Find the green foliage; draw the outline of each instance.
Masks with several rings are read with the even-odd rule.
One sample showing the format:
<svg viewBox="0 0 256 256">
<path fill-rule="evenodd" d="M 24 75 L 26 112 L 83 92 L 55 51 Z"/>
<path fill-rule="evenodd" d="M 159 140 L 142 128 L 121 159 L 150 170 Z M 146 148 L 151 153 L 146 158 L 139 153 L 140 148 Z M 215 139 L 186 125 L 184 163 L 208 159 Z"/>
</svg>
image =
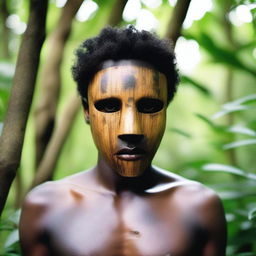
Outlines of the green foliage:
<svg viewBox="0 0 256 256">
<path fill-rule="evenodd" d="M 223 200 L 229 226 L 229 238 L 228 255 L 255 255 L 256 251 L 254 238 L 256 234 L 256 224 L 255 220 L 256 216 L 256 200 L 255 202 L 256 193 L 255 189 L 256 185 L 256 174 L 248 172 L 236 166 L 217 163 L 205 163 L 201 165 L 201 170 L 207 172 L 220 172 L 231 175 L 231 179 L 220 187 L 221 181 L 217 184 L 212 184 L 218 191 Z M 210 120 L 205 117 L 200 116 L 202 120 L 207 122 L 210 128 L 219 133 L 223 133 L 227 136 L 228 133 L 232 133 L 241 134 L 245 136 L 255 137 L 256 131 L 247 127 L 234 125 L 230 126 L 222 126 L 220 130 L 218 125 L 214 123 L 214 120 L 225 115 L 235 115 L 237 109 L 243 112 L 251 109 L 244 106 L 255 103 L 255 95 L 252 94 L 245 97 L 240 98 L 237 100 L 222 105 L 222 110 L 216 113 L 211 120 Z M 227 144 L 223 141 L 222 146 L 223 150 L 233 150 L 242 146 L 246 146 L 256 144 L 256 139 L 246 139 L 233 142 Z M 239 253 L 241 250 L 251 251 L 253 252 Z M 234 199 L 237 200 L 235 204 L 233 203 Z"/>
<path fill-rule="evenodd" d="M 227 37 L 227 24 L 223 24 L 225 17 L 238 6 L 255 3 L 255 0 L 233 0 L 227 1 L 213 0 L 213 9 L 208 12 L 199 20 L 194 21 L 191 27 L 183 28 L 182 35 L 187 39 L 193 39 L 199 44 L 202 57 L 201 64 L 190 74 L 181 73 L 181 86 L 176 98 L 169 108 L 166 134 L 155 160 L 156 165 L 171 170 L 181 170 L 180 173 L 188 178 L 197 180 L 211 187 L 218 192 L 224 204 L 228 225 L 228 241 L 227 256 L 256 256 L 256 250 L 256 191 L 256 158 L 256 126 L 255 105 L 256 101 L 255 86 L 255 48 L 256 8 L 250 10 L 254 18 L 253 22 L 237 26 L 229 24 L 233 33 L 232 43 Z M 71 36 L 66 47 L 62 68 L 62 88 L 58 114 L 62 114 L 62 110 L 75 86 L 69 71 L 74 58 L 73 51 L 84 39 L 96 35 L 106 23 L 115 1 L 111 0 L 102 1 L 97 0 L 98 9 L 94 16 L 85 22 L 74 21 Z M 56 179 L 90 167 L 95 163 L 97 153 L 90 135 L 90 128 L 84 124 L 81 112 L 64 147 L 55 172 Z M 15 186 L 13 186 L 5 212 L 0 224 L 0 245 L 0 255 L 20 255 L 17 232 L 17 217 L 15 222 L 9 213 L 13 208 Z M 14 69 L 14 61 L 18 47 L 19 36 L 12 32 L 10 43 L 13 55 L 8 62 L 0 62 L 0 130 L 6 112 Z M 29 186 L 34 173 L 33 158 L 34 143 L 33 139 L 34 129 L 32 116 L 29 120 L 22 161 L 23 172 L 22 177 L 25 189 Z M 164 35 L 169 24 L 169 18 L 173 9 L 166 0 L 156 9 L 149 9 L 143 4 L 143 8 L 151 12 L 159 22 L 158 33 Z M 9 0 L 9 4 L 11 13 L 17 13 L 24 22 L 28 14 L 28 1 Z M 56 7 L 54 1 L 50 1 L 47 23 L 47 36 L 52 31 L 58 19 L 61 9 Z M 47 50 L 47 40 L 42 55 L 41 65 L 45 60 L 45 54 Z M 227 81 L 226 71 L 232 72 L 233 77 L 232 81 Z M 34 102 L 40 97 L 40 93 L 36 90 Z M 230 8 L 224 13 L 227 2 L 231 3 Z M 188 57 L 193 59 L 193 53 Z"/>
<path fill-rule="evenodd" d="M 208 88 L 200 83 L 201 82 L 196 81 L 190 77 L 186 76 L 187 75 L 182 75 L 180 79 L 182 84 L 188 84 L 193 86 L 201 92 L 207 96 L 211 96 L 211 93 Z"/>
<path fill-rule="evenodd" d="M 8 256 L 21 255 L 21 253 L 19 243 L 19 239 L 18 226 L 20 215 L 20 210 L 14 212 L 7 217 L 1 220 L 0 225 L 0 230 L 1 234 L 5 234 L 5 240 L 3 248 L 0 248 L 0 255 Z"/>
<path fill-rule="evenodd" d="M 3 122 L 4 117 L 7 109 L 7 104 L 9 97 L 12 79 L 12 78 L 14 71 L 14 65 L 10 63 L 6 62 L 0 62 L 0 123 Z"/>
<path fill-rule="evenodd" d="M 196 40 L 205 51 L 207 51 L 211 59 L 211 61 L 218 63 L 223 63 L 221 64 L 227 65 L 233 68 L 239 69 L 243 71 L 245 71 L 254 76 L 256 75 L 256 71 L 252 68 L 246 64 L 241 61 L 237 53 L 232 49 L 226 48 L 222 46 L 217 44 L 216 40 L 210 36 L 210 35 L 203 32 L 196 36 L 196 37 L 192 35 L 186 34 L 186 38 Z"/>
</svg>

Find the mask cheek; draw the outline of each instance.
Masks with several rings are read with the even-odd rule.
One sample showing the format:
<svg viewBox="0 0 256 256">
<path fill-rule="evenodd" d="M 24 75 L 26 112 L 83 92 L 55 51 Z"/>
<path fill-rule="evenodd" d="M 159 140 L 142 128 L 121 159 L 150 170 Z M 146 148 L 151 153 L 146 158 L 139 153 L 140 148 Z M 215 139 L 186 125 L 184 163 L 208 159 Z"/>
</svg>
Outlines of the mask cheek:
<svg viewBox="0 0 256 256">
<path fill-rule="evenodd" d="M 166 122 L 166 116 L 165 111 L 163 111 L 156 113 L 147 115 L 144 119 L 143 122 L 143 131 L 147 138 L 147 143 L 152 157 L 153 157 L 157 150 L 163 136 L 165 130 Z"/>
<path fill-rule="evenodd" d="M 96 111 L 95 115 L 91 118 L 91 130 L 93 137 L 95 143 L 98 150 L 103 157 L 109 162 L 113 157 L 114 152 L 115 154 L 117 140 L 116 135 L 117 137 L 117 125 L 116 125 L 118 122 L 117 118 L 118 118 L 116 113 L 108 113 L 108 114 L 101 112 Z"/>
</svg>

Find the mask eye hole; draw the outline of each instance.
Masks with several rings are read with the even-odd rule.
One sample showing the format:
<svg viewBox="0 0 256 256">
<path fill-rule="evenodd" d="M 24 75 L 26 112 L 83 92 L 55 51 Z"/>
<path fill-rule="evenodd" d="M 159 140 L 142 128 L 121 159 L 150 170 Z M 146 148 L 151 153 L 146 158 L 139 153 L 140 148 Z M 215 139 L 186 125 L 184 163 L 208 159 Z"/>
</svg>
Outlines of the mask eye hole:
<svg viewBox="0 0 256 256">
<path fill-rule="evenodd" d="M 94 103 L 95 108 L 99 111 L 107 113 L 111 113 L 119 111 L 121 108 L 121 101 L 119 99 L 115 98 L 108 98 L 106 99 L 98 100 L 98 101 Z"/>
<path fill-rule="evenodd" d="M 138 111 L 142 113 L 155 113 L 163 109 L 164 103 L 164 102 L 158 99 L 150 98 L 143 98 L 139 100 L 138 99 L 137 105 L 136 103 Z"/>
</svg>

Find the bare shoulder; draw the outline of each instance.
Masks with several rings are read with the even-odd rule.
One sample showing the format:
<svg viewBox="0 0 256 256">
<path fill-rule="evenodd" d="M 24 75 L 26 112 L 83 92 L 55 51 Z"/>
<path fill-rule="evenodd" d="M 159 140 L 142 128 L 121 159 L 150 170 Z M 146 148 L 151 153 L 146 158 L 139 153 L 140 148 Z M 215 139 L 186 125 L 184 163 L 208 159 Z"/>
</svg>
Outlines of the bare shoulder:
<svg viewBox="0 0 256 256">
<path fill-rule="evenodd" d="M 46 232 L 48 229 L 52 219 L 56 213 L 60 216 L 62 216 L 58 214 L 72 207 L 79 201 L 83 200 L 84 196 L 84 192 L 78 187 L 67 179 L 63 179 L 64 180 L 46 182 L 36 187 L 29 192 L 26 197 L 23 204 L 22 209 L 19 227 L 20 238 L 22 250 L 25 255 L 34 255 L 31 251 L 37 250 L 41 251 L 46 249 L 43 245 L 42 241 L 44 241 Z"/>
<path fill-rule="evenodd" d="M 55 205 L 64 200 L 60 200 L 65 192 L 64 186 L 58 182 L 52 181 L 51 182 L 47 182 L 40 185 L 31 190 L 27 195 L 23 203 L 22 208 L 20 223 L 20 231 L 26 233 L 27 227 L 31 225 L 31 231 L 35 231 L 39 230 L 42 224 L 42 220 L 47 213 L 53 209 L 54 205 Z"/>
<path fill-rule="evenodd" d="M 55 182 L 48 182 L 38 186 L 28 193 L 24 201 L 22 208 L 21 216 L 19 226 L 20 239 L 22 251 L 24 255 L 33 255 L 34 249 L 38 246 L 40 238 L 44 228 L 42 223 L 45 216 L 49 209 L 54 197 L 56 197 L 57 193 Z"/>
<path fill-rule="evenodd" d="M 172 192 L 172 196 L 177 206 L 191 213 L 196 212 L 198 220 L 200 218 L 206 222 L 211 219 L 221 217 L 219 218 L 224 218 L 224 212 L 223 208 L 222 203 L 218 195 L 215 191 L 199 182 L 187 179 L 175 174 L 170 174 L 173 178 L 173 182 L 170 182 L 170 187 L 173 188 Z"/>
<path fill-rule="evenodd" d="M 181 200 L 184 200 L 189 198 L 189 203 L 188 201 L 189 206 L 201 207 L 205 205 L 205 206 L 209 207 L 211 205 L 215 206 L 219 204 L 220 200 L 216 192 L 202 184 L 198 182 L 187 180 L 184 183 L 177 187 L 176 194 Z"/>
<path fill-rule="evenodd" d="M 58 198 L 62 196 L 66 186 L 57 181 L 51 181 L 42 184 L 32 189 L 27 195 L 24 201 L 23 208 L 25 210 L 29 207 L 33 207 L 31 206 L 37 207 L 44 208 L 51 205 L 54 201 L 58 200 Z"/>
<path fill-rule="evenodd" d="M 173 173 L 168 172 L 164 170 L 158 169 L 156 171 L 160 171 L 161 175 L 165 176 L 168 182 L 161 184 L 152 190 L 152 192 L 160 192 L 164 191 L 169 194 L 169 199 L 172 203 L 173 207 L 179 210 L 180 214 L 184 216 L 184 218 L 192 220 L 198 223 L 202 227 L 215 235 L 219 232 L 223 233 L 219 237 L 223 236 L 223 240 L 225 240 L 226 230 L 226 224 L 225 215 L 222 203 L 219 197 L 216 192 L 209 188 L 199 182 L 190 180 L 182 177 Z"/>
<path fill-rule="evenodd" d="M 176 187 L 172 195 L 171 200 L 174 201 L 174 204 L 179 210 L 180 215 L 197 230 L 201 230 L 205 235 L 206 242 L 204 247 L 203 254 L 205 256 L 211 255 L 218 256 L 224 256 L 225 252 L 227 236 L 226 223 L 224 209 L 221 201 L 218 195 L 212 189 L 208 188 L 200 183 L 198 182 L 186 181 Z"/>
<path fill-rule="evenodd" d="M 214 218 L 218 222 L 224 222 L 224 212 L 221 200 L 220 199 L 216 192 L 209 188 L 198 182 L 186 182 L 178 186 L 175 192 L 175 197 L 180 203 L 185 210 L 189 210 L 192 214 L 193 211 L 197 215 L 197 219 L 208 226 Z"/>
<path fill-rule="evenodd" d="M 219 197 L 216 192 L 199 182 L 187 179 L 179 175 L 167 171 L 156 167 L 157 172 L 163 177 L 164 182 L 157 186 L 163 190 L 168 190 L 172 192 L 172 196 L 183 204 L 185 201 L 184 207 L 195 208 L 200 208 L 204 207 L 208 208 L 211 207 L 216 208 L 222 207 Z"/>
</svg>

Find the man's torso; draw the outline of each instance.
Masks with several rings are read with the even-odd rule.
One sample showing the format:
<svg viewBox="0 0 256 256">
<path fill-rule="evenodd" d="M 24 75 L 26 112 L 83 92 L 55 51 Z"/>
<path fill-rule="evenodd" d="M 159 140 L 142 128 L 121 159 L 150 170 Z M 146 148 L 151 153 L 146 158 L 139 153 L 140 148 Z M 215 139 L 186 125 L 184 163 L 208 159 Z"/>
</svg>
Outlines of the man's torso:
<svg viewBox="0 0 256 256">
<path fill-rule="evenodd" d="M 99 255 L 112 256 L 165 256 L 169 255 L 176 256 L 200 256 L 207 239 L 207 233 L 201 226 L 197 218 L 196 209 L 188 205 L 192 204 L 187 197 L 185 202 L 180 201 L 190 195 L 190 191 L 195 195 L 195 190 L 199 190 L 195 184 L 185 185 L 185 191 L 183 188 L 183 181 L 176 185 L 172 184 L 161 191 L 154 190 L 138 194 L 133 193 L 129 191 L 124 191 L 118 194 L 104 193 L 95 190 L 83 188 L 76 184 L 67 182 L 50 183 L 51 196 L 41 196 L 41 202 L 39 199 L 39 204 L 43 205 L 43 212 L 38 223 L 39 231 L 37 241 L 48 248 L 50 255 L 86 256 L 95 256 Z"/>
</svg>

